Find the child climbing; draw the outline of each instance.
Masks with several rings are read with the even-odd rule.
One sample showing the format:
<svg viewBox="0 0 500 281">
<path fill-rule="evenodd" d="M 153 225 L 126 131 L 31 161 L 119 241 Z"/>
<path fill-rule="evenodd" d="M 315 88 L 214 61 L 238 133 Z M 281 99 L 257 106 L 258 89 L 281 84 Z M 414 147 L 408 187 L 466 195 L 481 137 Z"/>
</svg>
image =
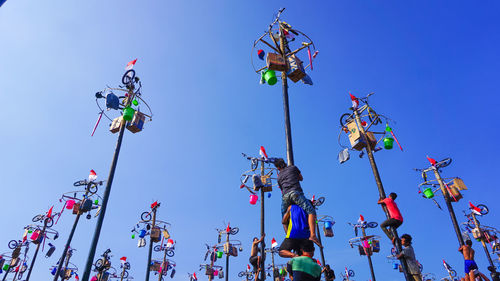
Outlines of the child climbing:
<svg viewBox="0 0 500 281">
<path fill-rule="evenodd" d="M 287 211 L 283 217 L 282 222 L 286 235 L 286 236 L 279 249 L 279 253 L 280 257 L 287 258 L 292 258 L 300 255 L 300 248 L 304 241 L 308 241 L 310 234 L 307 217 L 307 213 L 303 209 L 296 205 L 290 205 L 287 210 Z"/>
<path fill-rule="evenodd" d="M 401 243 L 403 246 L 402 252 L 395 256 L 399 259 L 404 258 L 406 261 L 408 266 L 408 270 L 411 277 L 410 281 L 411 280 L 420 281 L 422 280 L 422 276 L 419 265 L 415 257 L 414 250 L 412 246 L 412 237 L 408 234 L 403 234 L 401 237 Z M 392 241 L 393 245 L 395 243 L 395 239 L 393 237 Z"/>
<path fill-rule="evenodd" d="M 475 251 L 471 248 L 472 244 L 472 240 L 466 240 L 466 243 L 459 248 L 458 251 L 462 252 L 462 253 L 464 257 L 465 271 L 466 277 L 464 279 L 472 281 L 476 279 L 475 275 L 474 270 L 479 268 L 478 267 L 476 263 L 475 264 L 474 257 Z"/>
<path fill-rule="evenodd" d="M 308 215 L 308 222 L 310 233 L 309 239 L 321 247 L 322 247 L 316 235 L 316 230 L 315 226 L 316 222 L 316 212 L 312 202 L 305 197 L 302 189 L 300 183 L 303 179 L 300 171 L 295 165 L 287 166 L 283 158 L 277 158 L 274 163 L 279 172 L 278 175 L 278 184 L 282 192 L 282 203 L 281 207 L 282 217 L 284 216 L 288 208 L 292 204 L 297 205 L 305 211 Z"/>
<path fill-rule="evenodd" d="M 253 271 L 255 274 L 255 280 L 258 281 L 261 279 L 258 279 L 259 274 L 262 267 L 262 258 L 261 260 L 262 252 L 260 256 L 259 254 L 261 251 L 259 244 L 263 242 L 265 235 L 264 235 L 259 239 L 256 237 L 253 238 L 252 246 L 251 251 L 251 255 L 249 259 L 250 265 L 251 263 L 253 267 Z"/>
<path fill-rule="evenodd" d="M 397 194 L 393 192 L 388 195 L 390 196 L 384 199 L 379 199 L 377 203 L 380 204 L 385 204 L 389 213 L 390 218 L 381 223 L 381 227 L 384 232 L 388 237 L 391 241 L 393 238 L 392 233 L 388 227 L 393 227 L 391 228 L 397 229 L 403 222 L 403 218 L 400 211 L 399 210 L 397 204 L 393 201 L 397 198 Z"/>
</svg>

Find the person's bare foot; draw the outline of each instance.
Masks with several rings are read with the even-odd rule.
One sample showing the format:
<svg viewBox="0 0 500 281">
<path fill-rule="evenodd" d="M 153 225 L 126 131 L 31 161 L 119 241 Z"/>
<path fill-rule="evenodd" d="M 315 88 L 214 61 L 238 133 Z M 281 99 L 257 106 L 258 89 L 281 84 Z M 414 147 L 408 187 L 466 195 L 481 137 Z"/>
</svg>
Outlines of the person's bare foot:
<svg viewBox="0 0 500 281">
<path fill-rule="evenodd" d="M 309 241 L 310 240 L 320 247 L 320 248 L 324 248 L 323 247 L 319 241 L 320 240 L 316 237 L 318 236 L 312 235 L 309 237 Z"/>
</svg>

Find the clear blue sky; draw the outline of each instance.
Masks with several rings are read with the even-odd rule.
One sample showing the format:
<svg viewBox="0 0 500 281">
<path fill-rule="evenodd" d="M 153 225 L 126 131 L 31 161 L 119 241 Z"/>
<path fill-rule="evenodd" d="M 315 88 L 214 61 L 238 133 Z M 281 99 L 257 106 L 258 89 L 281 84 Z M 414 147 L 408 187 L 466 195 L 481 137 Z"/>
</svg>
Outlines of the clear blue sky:
<svg viewBox="0 0 500 281">
<path fill-rule="evenodd" d="M 239 175 L 249 166 L 239 153 L 257 153 L 262 144 L 272 156 L 285 156 L 281 87 L 259 84 L 250 62 L 251 45 L 265 30 L 279 7 L 287 7 L 283 19 L 310 36 L 320 52 L 311 75 L 315 86 L 290 83 L 290 101 L 296 165 L 303 171 L 305 193 L 325 196 L 327 200 L 319 212 L 336 218 L 335 237 L 324 241 L 327 261 L 338 274 L 346 265 L 356 271 L 358 281 L 369 280 L 367 261 L 348 246 L 347 240 L 354 234 L 347 224 L 363 214 L 367 220 L 381 222 L 385 216 L 377 204 L 378 194 L 367 158 L 360 159 L 353 153 L 350 162 L 339 165 L 336 159 L 338 151 L 339 116 L 350 107 L 349 91 L 361 96 L 373 91 L 372 107 L 398 122 L 392 126 L 406 151 L 378 151 L 376 158 L 387 192 L 395 191 L 405 220 L 399 232 L 413 234 L 415 252 L 425 271 L 443 277 L 445 273 L 440 260 L 445 259 L 462 274 L 463 263 L 448 214 L 417 194 L 420 175 L 411 168 L 427 166 L 426 154 L 439 159 L 450 156 L 455 162 L 444 170 L 443 176 L 461 176 L 469 187 L 464 200 L 453 205 L 461 222 L 468 200 L 490 206 L 490 214 L 481 221 L 491 225 L 498 223 L 498 189 L 495 185 L 498 171 L 496 143 L 500 135 L 496 128 L 500 33 L 497 1 L 271 1 L 36 1 L 8 0 L 0 9 L 0 96 L 3 103 L 3 118 L 0 142 L 3 148 L 0 168 L 2 179 L 0 251 L 6 251 L 8 240 L 21 238 L 23 228 L 36 215 L 56 204 L 61 193 L 73 190 L 72 182 L 87 177 L 89 169 L 95 169 L 102 180 L 107 177 L 116 139 L 107 129 L 108 122 L 102 122 L 93 138 L 90 133 L 98 114 L 93 94 L 108 85 L 118 86 L 126 62 L 138 57 L 135 69 L 143 82 L 143 96 L 153 108 L 154 120 L 139 134 L 126 133 L 97 254 L 110 247 L 115 255 L 113 263 L 118 266 L 118 257 L 129 256 L 135 278 L 144 278 L 147 249 L 136 247 L 137 241 L 130 238 L 130 229 L 154 199 L 162 202 L 159 217 L 172 223 L 171 233 L 177 242 L 177 280 L 183 280 L 202 263 L 206 244 L 217 240 L 216 228 L 229 221 L 242 230 L 235 238 L 244 242 L 244 252 L 231 260 L 230 279 L 237 280 L 236 273 L 246 267 L 252 237 L 259 234 L 259 207 L 248 205 L 248 193 L 239 189 Z M 54 264 L 66 239 L 74 217 L 68 211 L 55 227 L 62 235 L 56 242 L 58 250 L 50 260 L 39 255 L 32 280 L 48 280 L 50 265 Z M 83 269 L 96 220 L 82 219 L 72 245 L 77 249 L 73 262 Z M 280 194 L 276 189 L 266 207 L 268 243 L 273 236 L 280 242 L 284 237 L 280 222 Z M 390 250 L 390 242 L 383 238 L 381 252 L 372 257 L 378 280 L 404 280 L 385 259 Z M 485 273 L 487 262 L 479 243 L 474 242 L 479 267 Z M 368 233 L 382 235 L 379 228 Z"/>
</svg>

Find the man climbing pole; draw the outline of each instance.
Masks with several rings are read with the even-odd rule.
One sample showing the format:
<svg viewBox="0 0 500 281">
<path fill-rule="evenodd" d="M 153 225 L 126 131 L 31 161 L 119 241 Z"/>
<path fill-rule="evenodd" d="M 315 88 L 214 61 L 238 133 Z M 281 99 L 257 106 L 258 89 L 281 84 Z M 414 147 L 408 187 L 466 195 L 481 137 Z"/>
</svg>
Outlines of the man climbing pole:
<svg viewBox="0 0 500 281">
<path fill-rule="evenodd" d="M 314 254 L 315 250 L 313 242 L 307 239 L 301 246 L 302 255 L 297 257 L 292 258 L 287 265 L 287 270 L 292 278 L 290 278 L 294 281 L 321 281 L 321 274 L 322 270 L 315 259 L 313 259 Z"/>
<path fill-rule="evenodd" d="M 316 212 L 312 202 L 305 197 L 302 189 L 300 183 L 303 179 L 300 170 L 294 165 L 287 166 L 285 162 L 282 158 L 277 158 L 274 163 L 279 172 L 278 175 L 278 184 L 282 192 L 282 203 L 281 207 L 282 217 L 284 216 L 288 208 L 292 204 L 299 205 L 308 215 L 308 222 L 310 233 L 309 239 L 321 247 L 322 247 L 316 235 L 316 230 L 315 226 L 316 222 Z"/>
<path fill-rule="evenodd" d="M 416 261 L 414 250 L 411 244 L 412 244 L 412 237 L 408 234 L 403 234 L 401 237 L 401 242 L 403 246 L 403 251 L 395 256 L 399 259 L 401 258 L 405 258 L 408 265 L 408 268 L 412 281 L 422 281 L 422 276 L 417 259 Z M 393 238 L 392 241 L 393 245 L 395 242 L 395 238 Z"/>
<path fill-rule="evenodd" d="M 465 270 L 465 280 L 469 281 L 475 281 L 476 277 L 474 271 L 476 269 L 478 269 L 478 267 L 474 260 L 475 251 L 471 248 L 472 244 L 472 240 L 466 240 L 465 245 L 463 245 L 457 250 L 459 251 L 463 254 L 464 258 Z"/>
<path fill-rule="evenodd" d="M 381 227 L 383 231 L 388 237 L 391 241 L 394 238 L 389 228 L 397 229 L 403 222 L 403 218 L 396 203 L 394 201 L 397 197 L 397 193 L 391 192 L 387 198 L 383 199 L 379 199 L 377 203 L 380 204 L 385 204 L 389 213 L 390 218 L 381 223 Z"/>
<path fill-rule="evenodd" d="M 304 241 L 308 241 L 310 234 L 307 217 L 307 213 L 303 209 L 298 206 L 293 204 L 288 207 L 287 211 L 283 217 L 282 222 L 286 235 L 286 236 L 279 249 L 279 253 L 280 257 L 287 258 L 292 258 L 301 255 L 300 249 Z"/>
<path fill-rule="evenodd" d="M 253 267 L 253 271 L 255 275 L 255 280 L 258 281 L 261 280 L 258 278 L 260 271 L 263 267 L 262 260 L 261 256 L 266 253 L 261 253 L 261 250 L 259 246 L 259 244 L 263 242 L 265 235 L 259 239 L 256 237 L 253 238 L 252 246 L 251 251 L 251 255 L 249 259 L 250 265 L 251 263 Z M 260 256 L 259 253 L 260 253 L 262 254 Z"/>
</svg>

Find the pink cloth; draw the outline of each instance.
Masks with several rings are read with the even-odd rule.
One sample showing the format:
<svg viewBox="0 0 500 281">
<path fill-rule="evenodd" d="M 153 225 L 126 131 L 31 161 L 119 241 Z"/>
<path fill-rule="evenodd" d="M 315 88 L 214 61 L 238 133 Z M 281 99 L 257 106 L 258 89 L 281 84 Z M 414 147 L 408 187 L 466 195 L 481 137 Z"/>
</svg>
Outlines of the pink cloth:
<svg viewBox="0 0 500 281">
<path fill-rule="evenodd" d="M 394 219 L 398 220 L 402 222 L 403 220 L 403 218 L 400 211 L 397 206 L 397 205 L 392 198 L 388 197 L 383 200 L 383 202 L 386 206 L 388 210 L 390 217 Z"/>
</svg>

